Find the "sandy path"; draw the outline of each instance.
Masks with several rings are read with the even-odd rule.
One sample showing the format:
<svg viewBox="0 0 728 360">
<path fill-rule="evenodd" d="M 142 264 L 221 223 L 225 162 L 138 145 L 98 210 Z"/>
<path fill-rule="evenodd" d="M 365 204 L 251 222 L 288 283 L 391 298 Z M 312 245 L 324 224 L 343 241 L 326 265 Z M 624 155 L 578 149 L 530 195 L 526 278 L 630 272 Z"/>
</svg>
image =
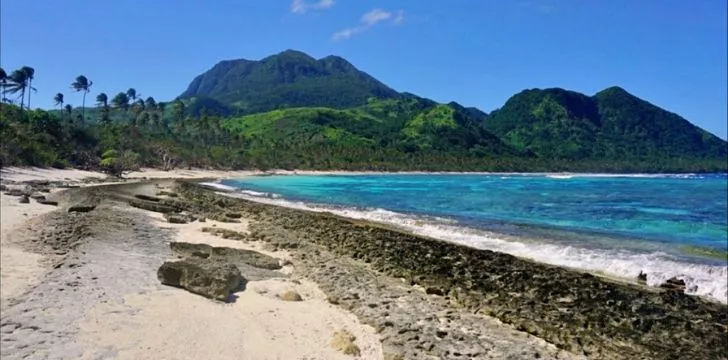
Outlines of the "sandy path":
<svg viewBox="0 0 728 360">
<path fill-rule="evenodd" d="M 352 357 L 336 352 L 328 344 L 333 333 L 340 329 L 347 329 L 357 337 L 356 342 L 362 352 L 361 359 L 381 359 L 381 345 L 373 328 L 361 325 L 355 316 L 329 304 L 323 292 L 313 282 L 283 276 L 292 270 L 288 265 L 278 278 L 248 282 L 245 291 L 239 293 L 236 301 L 231 304 L 218 303 L 179 289 L 162 287 L 144 294 L 129 294 L 119 301 L 98 304 L 86 317 L 81 326 L 79 341 L 113 350 L 118 359 L 190 359 L 213 358 L 271 359 L 351 359 Z M 215 226 L 244 232 L 247 224 L 226 224 L 209 221 L 182 225 L 161 225 L 176 230 L 175 241 L 181 241 L 256 250 L 283 259 L 289 258 L 284 252 L 269 253 L 256 246 L 233 240 L 227 240 L 200 231 L 203 226 Z M 297 291 L 303 298 L 303 302 L 288 302 L 280 300 L 277 295 L 287 290 Z"/>
<path fill-rule="evenodd" d="M 4 309 L 9 300 L 21 294 L 29 287 L 37 283 L 48 266 L 42 263 L 44 256 L 24 250 L 21 244 L 28 240 L 31 235 L 28 230 L 37 220 L 40 215 L 53 211 L 56 207 L 39 204 L 33 200 L 28 204 L 19 204 L 19 197 L 9 196 L 2 193 L 0 199 L 0 309 Z"/>
</svg>

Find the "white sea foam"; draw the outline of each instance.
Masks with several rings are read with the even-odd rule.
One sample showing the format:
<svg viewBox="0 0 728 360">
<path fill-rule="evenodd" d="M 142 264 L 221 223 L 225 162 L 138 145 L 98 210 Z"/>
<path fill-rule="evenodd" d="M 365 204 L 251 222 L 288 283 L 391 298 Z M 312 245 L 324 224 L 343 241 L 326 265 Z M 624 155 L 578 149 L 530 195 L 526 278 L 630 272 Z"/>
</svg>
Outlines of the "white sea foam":
<svg viewBox="0 0 728 360">
<path fill-rule="evenodd" d="M 221 183 L 217 182 L 204 182 L 206 183 L 201 183 L 201 185 L 227 191 L 235 191 L 238 190 L 234 187 L 225 185 Z"/>
<path fill-rule="evenodd" d="M 259 202 L 316 212 L 328 212 L 341 216 L 383 223 L 399 227 L 417 234 L 478 248 L 507 253 L 545 263 L 596 272 L 611 276 L 634 280 L 641 271 L 647 274 L 648 284 L 655 286 L 665 282 L 669 278 L 676 277 L 684 280 L 686 284 L 686 293 L 711 297 L 723 303 L 728 303 L 728 285 L 725 280 L 728 276 L 728 266 L 705 265 L 682 262 L 666 253 L 658 252 L 642 254 L 615 249 L 611 250 L 589 249 L 581 247 L 523 241 L 518 241 L 499 234 L 458 226 L 454 220 L 403 214 L 383 209 L 359 209 L 329 206 L 291 201 L 280 198 L 272 198 L 267 194 L 248 191 L 227 194 Z"/>
</svg>

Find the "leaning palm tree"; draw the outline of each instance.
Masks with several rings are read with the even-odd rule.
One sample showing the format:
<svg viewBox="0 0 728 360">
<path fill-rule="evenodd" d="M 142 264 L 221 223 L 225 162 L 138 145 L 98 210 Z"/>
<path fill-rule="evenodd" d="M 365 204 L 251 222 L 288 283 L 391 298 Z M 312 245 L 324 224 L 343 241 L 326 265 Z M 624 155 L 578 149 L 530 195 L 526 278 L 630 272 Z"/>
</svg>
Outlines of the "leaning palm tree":
<svg viewBox="0 0 728 360">
<path fill-rule="evenodd" d="M 103 93 L 98 94 L 96 98 L 97 104 L 98 105 L 102 107 L 101 116 L 101 120 L 99 121 L 103 124 L 107 124 L 110 123 L 108 100 L 108 98 L 107 94 Z"/>
<path fill-rule="evenodd" d="M 24 66 L 19 70 L 24 72 L 26 76 L 27 80 L 28 97 L 27 108 L 30 109 L 31 107 L 31 95 L 32 91 L 36 91 L 36 89 L 32 87 L 32 81 L 34 78 L 34 72 L 35 72 L 34 68 L 28 66 Z"/>
<path fill-rule="evenodd" d="M 103 93 L 101 93 L 96 96 L 97 105 L 104 107 L 104 108 L 108 106 L 108 98 L 107 94 Z"/>
<path fill-rule="evenodd" d="M 83 92 L 82 109 L 82 113 L 81 117 L 85 122 L 85 102 L 86 94 L 89 92 L 93 82 L 89 80 L 84 75 L 79 75 L 76 79 L 71 85 L 74 90 L 78 92 L 81 91 Z"/>
<path fill-rule="evenodd" d="M 5 88 L 9 80 L 9 79 L 8 75 L 4 69 L 0 68 L 0 95 L 2 98 L 2 102 L 7 102 L 7 100 L 4 96 L 5 92 Z"/>
<path fill-rule="evenodd" d="M 131 102 L 135 102 L 137 99 L 139 95 L 135 89 L 133 88 L 129 88 L 126 92 L 127 97 L 129 98 Z"/>
<path fill-rule="evenodd" d="M 73 109 L 72 105 L 68 104 L 64 107 L 65 112 L 69 119 L 69 121 L 70 121 L 73 110 Z"/>
<path fill-rule="evenodd" d="M 119 92 L 112 100 L 112 103 L 115 107 L 120 109 L 127 110 L 129 107 L 129 98 L 127 94 L 123 92 Z"/>
<path fill-rule="evenodd" d="M 21 101 L 20 106 L 22 111 L 24 107 L 25 100 L 25 93 L 28 86 L 28 80 L 26 72 L 21 69 L 12 72 L 9 77 L 9 81 L 6 85 L 5 93 L 12 94 L 16 94 L 20 93 L 19 97 Z"/>
<path fill-rule="evenodd" d="M 64 102 L 64 95 L 61 93 L 57 93 L 54 97 L 53 99 L 55 103 L 55 105 L 59 107 L 59 108 L 63 108 Z"/>
</svg>

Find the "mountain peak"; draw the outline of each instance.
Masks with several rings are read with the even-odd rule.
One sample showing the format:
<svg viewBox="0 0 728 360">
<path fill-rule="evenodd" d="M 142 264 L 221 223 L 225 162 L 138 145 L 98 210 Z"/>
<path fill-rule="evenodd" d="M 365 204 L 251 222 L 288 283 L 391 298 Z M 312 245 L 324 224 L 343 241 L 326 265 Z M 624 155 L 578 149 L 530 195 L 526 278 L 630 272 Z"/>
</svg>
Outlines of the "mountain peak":
<svg viewBox="0 0 728 360">
<path fill-rule="evenodd" d="M 244 113 L 267 111 L 283 107 L 320 106 L 339 108 L 363 105 L 372 97 L 385 99 L 401 97 L 397 92 L 366 73 L 361 71 L 342 57 L 331 55 L 318 60 L 303 52 L 292 49 L 288 49 L 257 61 L 245 60 L 231 60 L 219 63 L 211 69 L 195 78 L 180 98 L 208 97 L 228 106 L 232 105 Z"/>
<path fill-rule="evenodd" d="M 636 97 L 630 93 L 623 88 L 619 86 L 611 86 L 600 91 L 593 96 L 625 96 Z"/>
</svg>

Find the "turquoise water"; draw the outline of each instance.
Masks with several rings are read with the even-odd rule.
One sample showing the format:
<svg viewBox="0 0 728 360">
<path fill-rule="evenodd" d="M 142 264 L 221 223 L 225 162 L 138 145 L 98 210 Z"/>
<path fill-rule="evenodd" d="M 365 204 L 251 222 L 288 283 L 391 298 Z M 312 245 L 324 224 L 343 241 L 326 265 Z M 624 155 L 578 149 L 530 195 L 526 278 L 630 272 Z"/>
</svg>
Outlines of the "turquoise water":
<svg viewBox="0 0 728 360">
<path fill-rule="evenodd" d="M 726 274 L 725 256 L 705 256 L 685 249 L 696 247 L 724 255 L 728 246 L 728 178 L 725 174 L 705 175 L 621 176 L 576 175 L 562 176 L 536 175 L 388 175 L 369 175 L 264 176 L 222 181 L 222 184 L 242 190 L 282 204 L 334 209 L 346 215 L 399 224 L 421 233 L 474 246 L 508 252 L 546 262 L 607 272 L 620 276 L 629 276 L 641 270 L 652 270 L 656 281 L 677 271 L 677 275 L 693 279 L 695 283 L 716 281 L 725 282 Z M 701 283 L 702 289 L 693 292 L 725 296 L 725 285 Z"/>
</svg>

